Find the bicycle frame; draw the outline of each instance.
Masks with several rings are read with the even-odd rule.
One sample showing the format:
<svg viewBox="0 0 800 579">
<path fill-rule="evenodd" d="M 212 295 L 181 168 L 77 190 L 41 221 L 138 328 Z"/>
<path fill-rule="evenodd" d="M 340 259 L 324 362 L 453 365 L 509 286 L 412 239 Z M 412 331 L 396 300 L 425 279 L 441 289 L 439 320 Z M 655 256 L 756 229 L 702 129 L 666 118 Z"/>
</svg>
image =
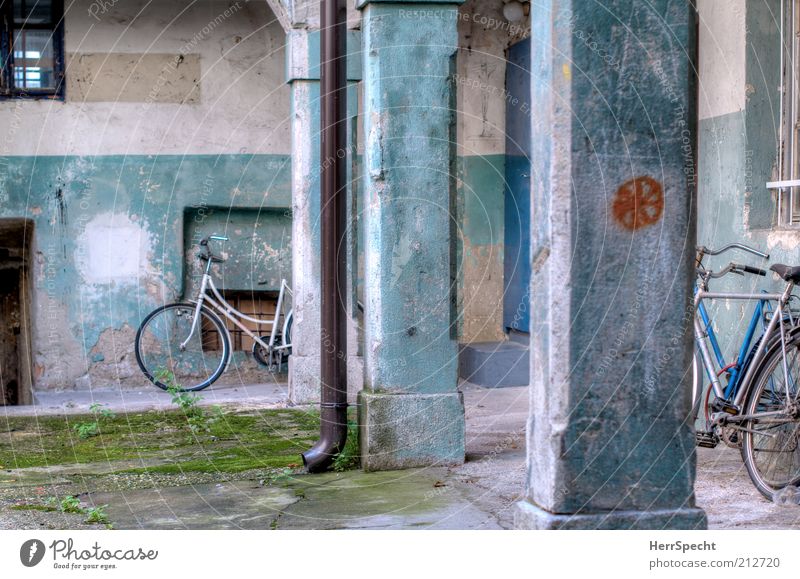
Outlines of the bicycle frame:
<svg viewBox="0 0 800 579">
<path fill-rule="evenodd" d="M 729 400 L 738 389 L 742 369 L 750 349 L 759 322 L 761 322 L 762 330 L 767 330 L 764 321 L 764 311 L 772 312 L 769 301 L 763 299 L 758 302 L 752 316 L 735 363 L 727 365 L 722 353 L 713 327 L 705 306 L 702 302 L 698 305 L 697 310 L 701 318 L 705 334 L 709 339 L 714 357 L 721 372 L 725 368 L 729 374 L 728 384 L 724 391 L 725 399 Z M 711 374 L 705 367 L 704 369 L 710 380 L 717 375 L 716 368 Z"/>
<path fill-rule="evenodd" d="M 290 343 L 275 347 L 278 322 L 283 312 L 285 294 L 293 295 L 286 281 L 282 279 L 277 301 L 275 316 L 272 320 L 254 318 L 239 311 L 228 303 L 215 286 L 210 272 L 212 263 L 209 259 L 201 282 L 201 286 L 195 304 L 195 312 L 189 334 L 186 339 L 179 345 L 183 351 L 196 330 L 202 306 L 205 302 L 215 311 L 227 318 L 252 339 L 268 352 L 287 350 L 292 347 Z M 260 325 L 271 325 L 269 343 L 265 342 L 257 335 L 241 323 L 239 319 Z"/>
<path fill-rule="evenodd" d="M 789 281 L 783 293 L 744 293 L 710 292 L 701 287 L 696 290 L 694 303 L 695 309 L 700 315 L 694 318 L 695 339 L 705 370 L 711 381 L 712 388 L 718 398 L 727 399 L 733 394 L 733 404 L 739 408 L 747 393 L 755 371 L 764 354 L 776 328 L 780 326 L 780 334 L 782 343 L 785 337 L 784 324 L 784 312 L 791 295 L 794 284 Z M 722 367 L 724 361 L 715 336 L 712 339 L 713 331 L 709 334 L 710 321 L 702 302 L 706 299 L 755 300 L 759 302 L 752 318 L 737 360 L 737 373 L 749 350 L 759 318 L 763 315 L 764 305 L 771 301 L 778 302 L 776 307 L 744 376 L 733 376 L 727 389 L 723 390 L 713 364 L 705 339 L 709 335 L 716 358 Z M 788 389 L 788 370 L 784 353 L 783 366 Z"/>
</svg>

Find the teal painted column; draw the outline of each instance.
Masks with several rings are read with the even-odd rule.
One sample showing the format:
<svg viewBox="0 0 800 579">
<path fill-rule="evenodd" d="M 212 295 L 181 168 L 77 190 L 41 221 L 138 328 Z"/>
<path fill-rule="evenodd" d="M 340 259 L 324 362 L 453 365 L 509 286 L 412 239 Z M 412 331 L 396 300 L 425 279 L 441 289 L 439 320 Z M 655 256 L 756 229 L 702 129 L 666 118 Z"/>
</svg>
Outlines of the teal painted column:
<svg viewBox="0 0 800 579">
<path fill-rule="evenodd" d="M 527 443 L 528 463 L 526 500 L 517 504 L 516 527 L 537 529 L 596 528 L 679 529 L 706 528 L 706 517 L 694 501 L 695 455 L 693 432 L 688 420 L 691 395 L 685 376 L 692 360 L 692 253 L 695 242 L 695 160 L 696 94 L 694 70 L 696 13 L 689 2 L 616 0 L 599 3 L 571 0 L 543 0 L 532 4 L 532 318 L 530 412 Z"/>
<path fill-rule="evenodd" d="M 293 29 L 287 34 L 287 81 L 291 86 L 292 162 L 292 199 L 293 229 L 292 233 L 293 303 L 292 354 L 289 358 L 289 400 L 296 404 L 314 403 L 320 400 L 320 357 L 321 349 L 320 294 L 320 131 L 319 30 Z M 348 31 L 348 80 L 354 83 L 348 88 L 348 114 L 352 118 L 357 116 L 357 99 L 356 82 L 360 79 L 361 69 L 360 48 L 361 40 L 359 31 Z M 351 388 L 360 389 L 360 358 L 354 355 L 349 362 Z M 351 159 L 356 154 L 352 148 L 341 153 Z"/>
<path fill-rule="evenodd" d="M 362 3 L 364 120 L 365 270 L 365 384 L 359 400 L 362 464 L 365 470 L 383 470 L 439 464 L 458 464 L 464 461 L 464 412 L 461 394 L 457 391 L 454 300 L 454 265 L 451 259 L 454 184 L 453 153 L 455 145 L 453 64 L 457 47 L 457 3 L 397 3 L 372 0 Z"/>
</svg>

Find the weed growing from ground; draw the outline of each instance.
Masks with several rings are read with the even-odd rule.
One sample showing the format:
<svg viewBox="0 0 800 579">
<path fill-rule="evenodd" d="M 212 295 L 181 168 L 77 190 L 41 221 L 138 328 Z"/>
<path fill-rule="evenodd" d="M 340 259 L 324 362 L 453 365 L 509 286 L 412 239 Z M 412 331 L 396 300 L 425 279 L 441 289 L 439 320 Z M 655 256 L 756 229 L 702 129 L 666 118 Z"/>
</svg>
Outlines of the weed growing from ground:
<svg viewBox="0 0 800 579">
<path fill-rule="evenodd" d="M 89 409 L 95 420 L 88 422 L 79 422 L 73 425 L 73 429 L 81 440 L 84 440 L 97 435 L 100 433 L 100 423 L 103 421 L 111 420 L 117 416 L 112 411 L 101 404 L 96 403 L 91 405 Z"/>
<path fill-rule="evenodd" d="M 352 420 L 348 420 L 347 426 L 348 432 L 347 439 L 344 447 L 334 458 L 332 465 L 333 469 L 338 472 L 353 469 L 358 467 L 360 463 L 360 450 L 358 434 L 358 424 Z"/>
<path fill-rule="evenodd" d="M 160 369 L 155 374 L 156 379 L 167 386 L 167 391 L 171 396 L 172 403 L 178 406 L 186 417 L 188 425 L 193 434 L 210 432 L 212 425 L 223 417 L 224 414 L 220 406 L 214 406 L 208 411 L 201 407 L 202 396 L 183 390 L 180 384 L 175 381 L 174 375 L 170 370 Z"/>
<path fill-rule="evenodd" d="M 63 513 L 76 514 L 81 514 L 87 516 L 83 523 L 90 524 L 104 524 L 109 529 L 113 528 L 106 512 L 107 505 L 101 505 L 92 507 L 84 508 L 77 496 L 66 496 L 59 501 L 56 497 L 48 497 L 45 501 L 45 509 L 50 508 L 47 506 L 57 505 L 57 509 Z"/>
<path fill-rule="evenodd" d="M 65 496 L 59 503 L 59 510 L 65 513 L 78 514 L 82 514 L 83 510 L 80 500 L 74 496 Z"/>
<path fill-rule="evenodd" d="M 107 514 L 105 510 L 108 505 L 102 505 L 85 509 L 84 513 L 87 517 L 84 523 L 91 524 L 103 524 L 110 528 L 110 522 Z"/>
</svg>

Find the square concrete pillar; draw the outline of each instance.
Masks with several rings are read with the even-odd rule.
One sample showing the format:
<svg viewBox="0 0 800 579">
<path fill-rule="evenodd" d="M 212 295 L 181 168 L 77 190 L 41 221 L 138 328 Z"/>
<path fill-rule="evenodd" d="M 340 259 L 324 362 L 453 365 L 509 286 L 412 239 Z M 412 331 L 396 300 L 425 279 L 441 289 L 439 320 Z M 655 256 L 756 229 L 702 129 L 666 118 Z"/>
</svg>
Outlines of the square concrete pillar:
<svg viewBox="0 0 800 579">
<path fill-rule="evenodd" d="M 684 379 L 692 354 L 692 255 L 695 242 L 695 11 L 691 2 L 616 0 L 600 3 L 571 0 L 532 2 L 532 281 L 531 398 L 527 445 L 528 456 L 527 499 L 517 504 L 516 527 L 539 529 L 575 528 L 704 529 L 706 517 L 694 502 L 695 460 L 694 436 L 689 420 L 691 392 Z"/>
<path fill-rule="evenodd" d="M 359 399 L 362 464 L 367 471 L 456 463 L 464 462 L 464 413 L 462 397 L 457 390 L 457 347 L 455 339 L 454 293 L 455 267 L 451 254 L 455 217 L 451 207 L 454 200 L 455 90 L 452 75 L 457 44 L 457 3 L 400 3 L 371 0 L 362 4 L 364 120 L 365 270 L 365 385 Z"/>
<path fill-rule="evenodd" d="M 320 402 L 320 362 L 321 340 L 320 301 L 320 129 L 319 30 L 296 29 L 288 32 L 287 63 L 287 82 L 291 85 L 292 105 L 291 115 L 292 133 L 292 197 L 293 225 L 292 236 L 293 302 L 292 354 L 289 359 L 289 400 L 296 405 Z M 360 31 L 348 31 L 348 79 L 353 83 L 348 90 L 348 114 L 351 119 L 357 118 L 357 95 L 355 82 L 360 79 Z M 362 365 L 359 357 L 354 355 L 349 362 L 350 388 L 359 390 L 363 381 L 360 374 Z M 357 335 L 353 334 L 352 344 L 348 344 L 348 351 L 355 352 Z M 356 157 L 351 142 L 349 150 L 342 153 L 350 158 Z M 355 188 L 349 186 L 350 197 L 355 194 Z"/>
</svg>

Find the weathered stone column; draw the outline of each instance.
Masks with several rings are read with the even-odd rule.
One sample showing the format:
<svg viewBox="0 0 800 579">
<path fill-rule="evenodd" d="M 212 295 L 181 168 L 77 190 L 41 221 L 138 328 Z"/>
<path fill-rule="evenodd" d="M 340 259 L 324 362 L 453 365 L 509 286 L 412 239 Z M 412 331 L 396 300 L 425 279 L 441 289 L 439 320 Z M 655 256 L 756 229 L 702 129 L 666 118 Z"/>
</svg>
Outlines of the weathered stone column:
<svg viewBox="0 0 800 579">
<path fill-rule="evenodd" d="M 451 74 L 457 43 L 457 3 L 400 3 L 369 0 L 361 3 L 364 69 L 363 73 L 365 152 L 363 181 L 365 200 L 365 384 L 359 400 L 362 465 L 367 470 L 391 469 L 437 464 L 456 464 L 464 460 L 464 413 L 462 397 L 457 390 L 457 361 L 453 304 L 455 265 L 451 260 L 454 126 L 454 87 Z"/>
<path fill-rule="evenodd" d="M 287 81 L 291 86 L 292 170 L 292 202 L 293 220 L 292 237 L 293 303 L 292 354 L 289 359 L 289 400 L 295 403 L 306 403 L 319 400 L 320 348 L 320 316 L 319 312 L 320 294 L 320 229 L 319 224 L 320 202 L 319 194 L 320 124 L 319 99 L 320 91 L 318 57 L 316 63 L 310 54 L 309 39 L 312 33 L 305 30 L 291 30 L 287 37 Z"/>
<path fill-rule="evenodd" d="M 292 331 L 293 352 L 289 359 L 289 400 L 296 404 L 314 403 L 320 400 L 320 359 L 321 337 L 320 306 L 320 181 L 321 170 L 320 149 L 320 129 L 319 30 L 295 29 L 289 31 L 287 37 L 287 82 L 291 85 L 292 103 L 291 117 L 292 133 L 292 198 L 293 218 L 292 247 L 294 320 Z M 361 78 L 360 31 L 348 31 L 348 80 L 355 83 Z M 357 94 L 354 83 L 348 90 L 348 116 L 354 119 L 357 115 Z M 360 389 L 359 360 L 355 356 L 348 366 L 355 369 L 350 373 L 351 389 Z M 342 155 L 349 158 L 357 154 L 351 145 Z"/>
<path fill-rule="evenodd" d="M 552 529 L 561 528 L 705 528 L 706 518 L 694 502 L 695 456 L 693 433 L 688 420 L 691 392 L 683 380 L 691 358 L 692 251 L 695 244 L 694 190 L 695 186 L 695 12 L 690 2 L 618 0 L 599 3 L 570 0 L 532 2 L 532 285 L 531 398 L 528 438 L 527 499 L 519 503 L 515 521 L 518 528 Z"/>
</svg>

